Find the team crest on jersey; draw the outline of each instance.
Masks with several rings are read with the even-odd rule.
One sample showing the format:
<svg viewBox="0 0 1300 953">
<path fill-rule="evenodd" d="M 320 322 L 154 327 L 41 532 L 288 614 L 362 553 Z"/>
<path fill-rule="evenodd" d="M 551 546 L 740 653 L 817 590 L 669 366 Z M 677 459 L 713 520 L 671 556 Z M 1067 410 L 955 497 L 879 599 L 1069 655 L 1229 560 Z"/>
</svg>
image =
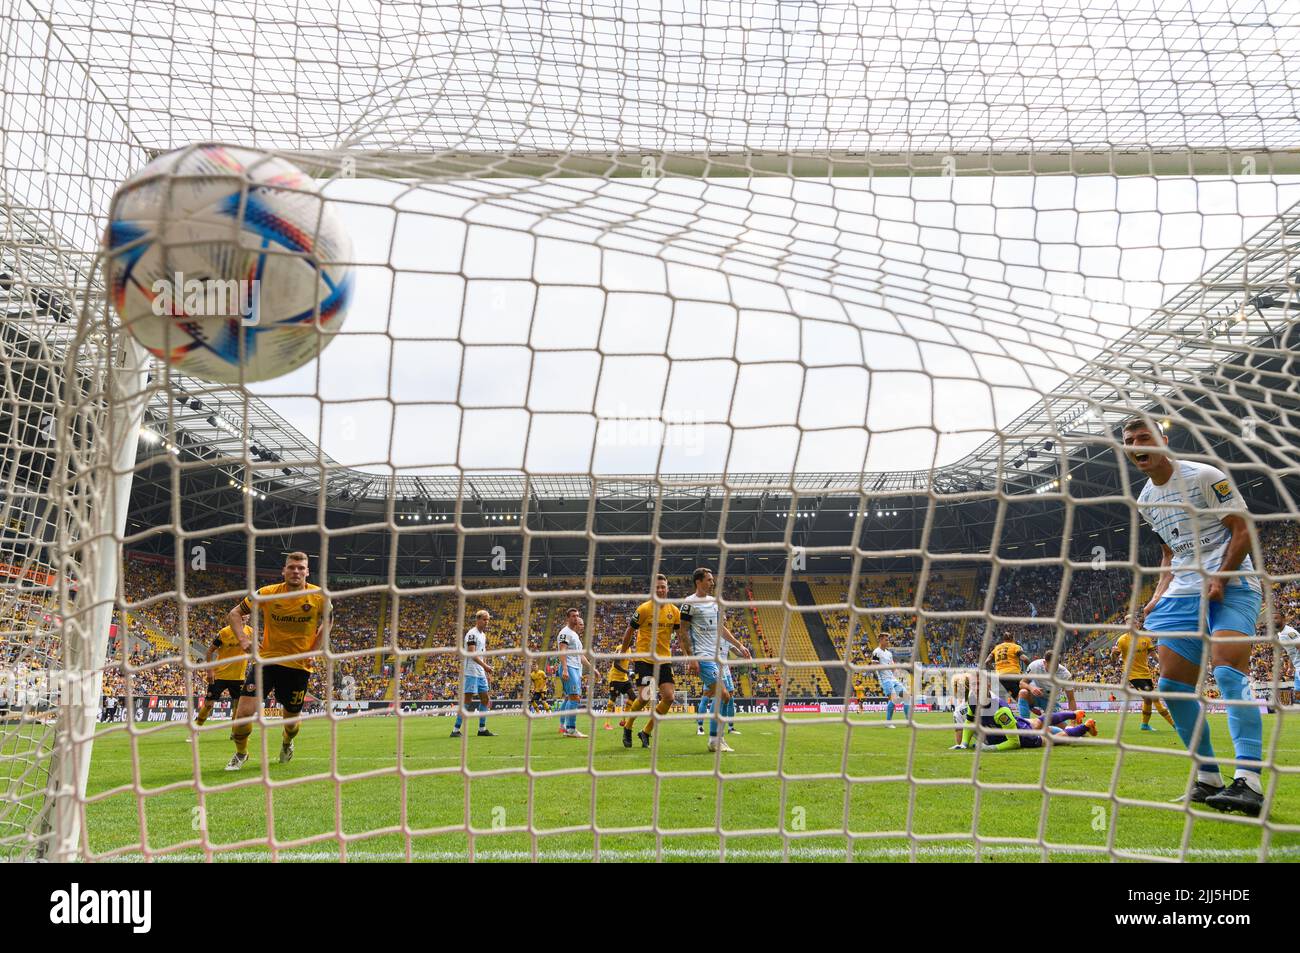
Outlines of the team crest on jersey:
<svg viewBox="0 0 1300 953">
<path fill-rule="evenodd" d="M 304 602 L 301 607 L 302 612 L 310 612 L 312 608 L 311 604 L 308 602 Z"/>
<path fill-rule="evenodd" d="M 1232 497 L 1232 490 L 1228 480 L 1225 479 L 1213 484 L 1213 489 L 1217 498 L 1220 503 L 1226 502 Z"/>
</svg>

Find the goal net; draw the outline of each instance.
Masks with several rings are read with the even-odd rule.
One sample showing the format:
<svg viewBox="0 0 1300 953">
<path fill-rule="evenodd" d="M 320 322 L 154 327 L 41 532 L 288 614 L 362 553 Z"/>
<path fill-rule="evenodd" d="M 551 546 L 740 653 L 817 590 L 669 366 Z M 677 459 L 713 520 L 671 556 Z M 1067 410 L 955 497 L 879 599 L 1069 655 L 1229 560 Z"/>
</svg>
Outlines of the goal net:
<svg viewBox="0 0 1300 953">
<path fill-rule="evenodd" d="M 1293 14 L 1281 7 L 1155 4 L 1140 12 L 838 3 L 538 4 L 45 3 L 0 1 L 0 367 L 0 855 L 12 859 L 1079 859 L 1282 859 L 1300 850 L 1293 667 L 1278 634 L 1298 613 L 1296 321 L 1300 225 Z M 316 360 L 277 379 L 243 386 L 196 381 L 145 355 L 119 327 L 106 299 L 100 243 L 114 189 L 156 155 L 202 141 L 270 151 L 309 173 L 352 237 L 355 292 L 344 330 Z M 1167 434 L 1176 459 L 1216 467 L 1243 511 L 1251 563 L 1231 580 L 1259 589 L 1243 691 L 1205 655 L 1192 682 L 1161 688 L 1143 650 L 1122 655 L 1161 576 L 1161 544 L 1136 507 L 1145 478 L 1123 453 L 1120 424 L 1131 417 Z M 230 699 L 201 705 L 221 666 L 212 646 L 241 598 L 280 580 L 286 554 L 299 551 L 332 601 L 332 624 L 312 671 L 293 761 L 276 760 L 286 731 L 278 698 L 257 711 L 247 765 L 230 773 Z M 709 568 L 731 647 L 676 660 L 673 690 L 655 717 L 657 670 L 625 747 L 612 670 L 627 633 L 652 640 L 696 587 L 696 568 Z M 1244 760 L 1264 798 L 1258 818 L 1176 801 L 1215 764 L 1229 784 Z M 952 710 L 992 694 L 1031 724 L 998 733 L 978 717 L 967 751 Z M 976 672 L 1006 642 L 1057 666 L 1019 686 Z M 488 712 L 466 691 L 467 633 L 484 612 Z M 1162 696 L 1216 746 L 1200 765 L 1160 713 Z M 1263 725 L 1257 755 L 1234 750 L 1246 712 Z M 556 638 L 573 608 L 582 651 L 566 655 Z M 1081 716 L 1050 733 L 1052 696 Z M 1192 571 L 1217 568 L 1218 553 L 1194 543 Z M 984 750 L 994 737 L 1021 738 L 1020 751 Z"/>
</svg>

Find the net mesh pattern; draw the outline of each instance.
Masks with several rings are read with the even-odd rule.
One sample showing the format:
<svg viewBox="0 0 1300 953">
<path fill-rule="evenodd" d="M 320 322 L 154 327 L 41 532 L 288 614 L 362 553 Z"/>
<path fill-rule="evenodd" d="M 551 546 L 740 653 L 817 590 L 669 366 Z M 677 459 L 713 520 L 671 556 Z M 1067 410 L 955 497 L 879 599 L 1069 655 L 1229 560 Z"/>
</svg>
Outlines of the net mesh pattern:
<svg viewBox="0 0 1300 953">
<path fill-rule="evenodd" d="M 1300 850 L 1296 742 L 1282 695 L 1294 673 L 1277 633 L 1297 602 L 1295 317 L 1298 184 L 1269 174 L 1294 161 L 1297 16 L 1284 5 L 1155 6 L 1141 16 L 974 3 L 953 14 L 918 5 L 706 2 L 685 12 L 654 5 L 27 3 L 0 3 L 2 177 L 3 535 L 0 539 L 0 852 L 10 857 L 274 859 L 1279 859 Z M 246 388 L 208 385 L 153 364 L 144 378 L 104 302 L 98 247 L 113 190 L 157 152 L 209 139 L 273 150 L 312 171 L 354 238 L 358 295 L 341 341 L 294 375 Z M 1159 557 L 1133 503 L 1140 483 L 1119 452 L 1115 423 L 1133 413 L 1170 429 L 1178 457 L 1219 467 L 1243 499 L 1264 608 L 1250 669 L 1259 700 L 1224 704 L 1208 671 L 1193 689 L 1230 774 L 1225 708 L 1265 706 L 1265 820 L 1202 815 L 1170 800 L 1193 775 L 1185 749 L 1134 733 L 1143 696 L 1110 651 L 1154 586 Z M 259 712 L 244 774 L 226 774 L 226 702 L 201 729 L 190 718 L 218 666 L 207 650 L 238 599 L 276 580 L 283 554 L 303 548 L 334 609 L 293 762 L 277 764 L 282 725 L 274 706 Z M 676 706 L 658 722 L 649 752 L 625 750 L 608 714 L 608 671 L 636 607 L 680 604 L 697 564 L 715 569 L 723 619 L 752 656 L 729 667 L 743 705 L 734 753 L 709 752 L 695 733 L 704 683 L 679 659 Z M 956 687 L 1006 636 L 1071 667 L 1046 685 L 1103 714 L 1101 735 L 1010 754 L 949 752 Z M 579 740 L 556 738 L 561 711 L 527 714 L 535 671 L 554 700 L 558 632 L 572 606 L 585 617 Z M 466 631 L 486 608 L 496 739 L 446 734 L 461 694 Z M 881 719 L 894 675 L 916 709 Z M 669 595 L 653 600 L 654 573 L 669 575 Z M 896 660 L 872 656 L 885 635 Z"/>
</svg>

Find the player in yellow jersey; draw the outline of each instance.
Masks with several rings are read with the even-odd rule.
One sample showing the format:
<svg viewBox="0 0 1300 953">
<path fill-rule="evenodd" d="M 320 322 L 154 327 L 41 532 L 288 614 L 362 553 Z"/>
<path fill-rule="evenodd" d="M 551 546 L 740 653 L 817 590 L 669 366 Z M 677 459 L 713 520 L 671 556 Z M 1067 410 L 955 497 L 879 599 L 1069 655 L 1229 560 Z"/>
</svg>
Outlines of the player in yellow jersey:
<svg viewBox="0 0 1300 953">
<path fill-rule="evenodd" d="M 1012 703 L 1018 698 L 1025 664 L 1023 650 L 1008 633 L 1005 639 L 994 647 L 984 661 L 985 667 L 992 661 L 1002 690 L 1001 694 Z"/>
<path fill-rule="evenodd" d="M 1152 694 L 1155 689 L 1152 670 L 1152 661 L 1158 653 L 1154 641 L 1149 635 L 1122 634 L 1110 654 L 1122 664 L 1125 678 L 1131 688 L 1147 694 L 1142 695 L 1142 731 L 1156 731 L 1150 724 L 1153 706 L 1170 726 L 1174 726 L 1172 716 L 1160 698 Z"/>
<path fill-rule="evenodd" d="M 649 704 L 657 685 L 658 699 L 645 730 L 637 733 L 643 748 L 648 748 L 658 717 L 668 713 L 675 699 L 675 682 L 671 659 L 671 635 L 680 628 L 680 612 L 677 606 L 667 602 L 669 590 L 666 576 L 661 574 L 656 577 L 655 599 L 641 603 L 628 624 L 620 650 L 621 654 L 628 654 L 635 645 L 634 679 L 638 688 L 638 696 L 629 708 L 630 714 L 642 710 Z M 623 746 L 632 748 L 632 732 L 636 719 L 631 716 L 624 721 Z M 683 655 L 692 655 L 692 649 L 688 633 L 683 630 L 680 634 Z M 697 662 L 687 662 L 687 671 L 692 674 L 699 672 Z"/>
<path fill-rule="evenodd" d="M 311 673 L 312 655 L 318 653 L 327 640 L 330 617 L 330 602 L 320 588 L 307 582 L 309 567 L 308 556 L 302 552 L 290 552 L 282 571 L 284 582 L 260 588 L 254 596 L 247 597 L 229 613 L 230 626 L 234 632 L 246 632 L 248 622 L 260 606 L 262 622 L 260 628 L 261 643 L 255 654 L 256 664 L 249 666 L 231 735 L 237 749 L 226 767 L 227 771 L 238 771 L 248 761 L 247 746 L 252 730 L 251 718 L 257 713 L 260 701 L 274 694 L 285 715 L 279 763 L 288 763 L 294 755 L 294 740 L 300 728 L 299 714 L 304 704 Z M 253 649 L 253 634 L 250 630 L 240 641 L 247 653 Z"/>
<path fill-rule="evenodd" d="M 543 668 L 534 668 L 530 674 L 531 692 L 529 707 L 532 712 L 537 713 L 550 710 L 546 698 L 547 675 Z"/>
<path fill-rule="evenodd" d="M 210 663 L 215 660 L 226 662 L 213 670 L 208 690 L 195 720 L 196 725 L 203 725 L 223 693 L 228 693 L 231 701 L 233 718 L 243 691 L 248 661 L 248 655 L 241 641 L 229 625 L 221 629 L 208 650 L 205 662 Z M 245 640 L 251 644 L 252 633 L 251 628 L 244 626 Z"/>
<path fill-rule="evenodd" d="M 608 691 L 609 699 L 607 713 L 618 714 L 624 710 L 624 706 L 630 706 L 633 695 L 632 685 L 626 660 L 614 659 L 608 677 Z M 612 724 L 607 720 L 604 725 L 604 730 L 612 730 Z M 620 727 L 623 727 L 623 719 L 619 720 Z"/>
</svg>

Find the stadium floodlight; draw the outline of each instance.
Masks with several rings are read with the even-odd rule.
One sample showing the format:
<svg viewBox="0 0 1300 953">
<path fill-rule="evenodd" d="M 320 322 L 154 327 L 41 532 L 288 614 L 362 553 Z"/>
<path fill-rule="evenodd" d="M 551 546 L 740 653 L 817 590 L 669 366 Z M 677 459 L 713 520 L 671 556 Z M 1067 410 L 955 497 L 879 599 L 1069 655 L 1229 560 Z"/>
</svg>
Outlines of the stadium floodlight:
<svg viewBox="0 0 1300 953">
<path fill-rule="evenodd" d="M 1036 550 L 1043 537 L 997 535 L 1022 509 L 1063 514 L 1060 524 L 1118 535 L 1139 524 L 1133 473 L 1112 431 L 1133 413 L 1164 422 L 1180 452 L 1235 481 L 1267 472 L 1271 513 L 1293 513 L 1300 462 L 1290 415 L 1300 223 L 1294 69 L 1282 54 L 1297 36 L 1286 17 L 1242 17 L 1230 2 L 1146 5 L 1121 17 L 1014 0 L 947 19 L 925 5 L 646 3 L 573 11 L 566 6 L 346 3 L 309 15 L 287 0 L 240 5 L 104 1 L 0 8 L 0 103 L 7 155 L 0 238 L 4 410 L 15 422 L 0 450 L 7 532 L 0 540 L 0 659 L 58 673 L 76 691 L 33 693 L 0 726 L 0 857 L 67 860 L 214 857 L 228 842 L 153 817 L 134 715 L 96 731 L 103 685 L 144 677 L 109 652 L 109 627 L 129 610 L 120 569 L 131 507 L 159 552 L 183 552 L 200 531 L 306 546 L 339 611 L 361 604 L 372 617 L 355 671 L 369 678 L 403 653 L 421 657 L 383 686 L 390 703 L 465 644 L 434 644 L 481 602 L 510 622 L 494 645 L 526 668 L 538 655 L 522 636 L 555 619 L 529 592 L 531 558 L 587 611 L 621 593 L 636 607 L 650 595 L 647 566 L 671 568 L 674 601 L 697 560 L 728 574 L 759 661 L 742 680 L 770 678 L 784 745 L 791 684 L 848 695 L 864 667 L 830 605 L 875 639 L 888 607 L 916 623 L 913 649 L 993 632 L 1008 613 L 977 596 L 1008 550 Z M 188 380 L 122 330 L 100 248 L 115 188 L 160 154 L 212 139 L 238 139 L 302 169 L 352 236 L 357 313 L 316 360 L 280 379 L 225 386 Z M 787 860 L 834 838 L 843 858 L 881 856 L 888 841 L 912 858 L 1007 848 L 1046 858 L 1199 857 L 1189 812 L 1127 787 L 1126 766 L 1147 756 L 1120 736 L 1094 742 L 1117 766 L 1069 793 L 1109 807 L 1113 825 L 1096 838 L 1043 821 L 1031 833 L 914 827 L 915 805 L 935 792 L 1003 791 L 976 767 L 942 779 L 917 761 L 949 726 L 916 715 L 891 776 L 907 787 L 907 821 L 874 814 L 867 829 L 854 796 L 817 831 L 775 831 L 761 849 Z M 186 584 L 197 563 L 180 557 L 162 641 L 190 695 L 211 592 Z M 141 810 L 118 830 L 90 764 L 97 751 L 114 753 Z M 737 817 L 720 753 L 705 766 L 719 809 L 690 823 L 727 851 Z M 668 798 L 648 765 L 647 816 L 613 825 L 663 859 Z M 1068 600 L 1034 605 L 1058 650 L 1080 629 L 1109 639 L 1125 624 L 1068 618 Z M 542 854 L 550 778 L 527 778 L 520 851 Z M 835 593 L 790 568 L 837 532 L 830 557 L 851 561 Z M 1092 546 L 1047 542 L 1036 562 L 1075 579 Z M 279 569 L 241 548 L 229 605 Z M 1267 819 L 1222 834 L 1263 859 L 1276 839 Z M 227 437 L 257 434 L 246 455 L 197 442 L 191 412 Z M 273 815 L 241 851 L 293 858 Z M 331 779 L 345 775 L 349 721 L 317 749 Z M 785 762 L 761 771 L 784 808 L 806 779 Z M 1144 585 L 1142 542 L 1096 559 Z M 421 836 L 405 801 L 385 851 L 409 852 Z M 430 513 L 392 505 L 421 481 L 446 488 Z M 276 505 L 236 467 L 281 463 Z M 872 769 L 844 757 L 813 776 L 857 785 Z M 345 856 L 364 838 L 343 826 L 310 849 Z M 1159 844 L 1129 838 L 1130 813 L 1159 818 Z M 471 857 L 484 836 L 468 812 L 451 826 Z M 531 756 L 542 743 L 544 718 L 517 720 Z M 849 502 L 861 534 L 816 518 Z M 458 747 L 459 771 L 418 783 L 470 782 L 469 762 Z M 257 339 L 249 316 L 227 325 L 229 340 Z M 595 857 L 604 849 L 595 805 L 586 842 Z M 962 604 L 966 619 L 930 619 L 941 603 Z M 366 780 L 409 784 L 397 763 Z M 861 711 L 821 711 L 847 730 Z M 278 782 L 268 813 L 296 792 Z M 1048 769 L 1026 781 L 1048 798 Z M 334 687 L 314 684 L 330 718 Z"/>
</svg>

